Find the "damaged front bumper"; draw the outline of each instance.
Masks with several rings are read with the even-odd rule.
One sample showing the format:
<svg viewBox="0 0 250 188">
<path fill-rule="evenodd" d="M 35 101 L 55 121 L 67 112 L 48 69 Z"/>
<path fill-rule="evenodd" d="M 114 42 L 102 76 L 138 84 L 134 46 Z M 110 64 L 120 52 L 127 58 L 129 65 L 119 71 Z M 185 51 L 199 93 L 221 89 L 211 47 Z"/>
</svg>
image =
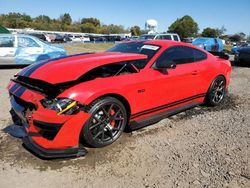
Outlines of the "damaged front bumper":
<svg viewBox="0 0 250 188">
<path fill-rule="evenodd" d="M 83 126 L 90 116 L 89 114 L 83 111 L 79 111 L 77 114 L 71 115 L 65 115 L 63 114 L 59 115 L 53 110 L 46 109 L 38 102 L 45 97 L 36 92 L 32 91 L 28 89 L 23 89 L 23 85 L 16 86 L 17 82 L 13 85 L 10 85 L 9 89 L 10 93 L 10 100 L 12 108 L 11 114 L 13 119 L 17 120 L 17 124 L 24 126 L 27 134 L 23 139 L 23 143 L 25 147 L 33 153 L 41 158 L 48 159 L 54 158 L 75 157 L 83 156 L 88 152 L 79 143 L 80 134 Z M 29 105 L 34 105 L 36 108 L 32 110 L 26 107 Z M 14 91 L 10 89 L 13 88 L 12 87 L 19 88 Z M 24 90 L 20 96 L 19 90 Z"/>
</svg>

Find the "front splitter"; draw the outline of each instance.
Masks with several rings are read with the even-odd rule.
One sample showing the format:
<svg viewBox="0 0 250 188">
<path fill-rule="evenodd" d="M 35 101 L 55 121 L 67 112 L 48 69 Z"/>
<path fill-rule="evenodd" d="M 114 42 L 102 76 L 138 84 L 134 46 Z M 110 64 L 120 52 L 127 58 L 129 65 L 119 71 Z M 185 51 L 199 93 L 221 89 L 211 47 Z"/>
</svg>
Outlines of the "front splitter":
<svg viewBox="0 0 250 188">
<path fill-rule="evenodd" d="M 47 149 L 43 148 L 38 145 L 32 140 L 30 136 L 27 136 L 23 138 L 23 144 L 25 148 L 38 157 L 42 159 L 47 159 L 66 158 L 73 158 L 77 157 L 84 156 L 87 154 L 87 150 L 83 147 L 75 147 L 64 149 Z"/>
</svg>

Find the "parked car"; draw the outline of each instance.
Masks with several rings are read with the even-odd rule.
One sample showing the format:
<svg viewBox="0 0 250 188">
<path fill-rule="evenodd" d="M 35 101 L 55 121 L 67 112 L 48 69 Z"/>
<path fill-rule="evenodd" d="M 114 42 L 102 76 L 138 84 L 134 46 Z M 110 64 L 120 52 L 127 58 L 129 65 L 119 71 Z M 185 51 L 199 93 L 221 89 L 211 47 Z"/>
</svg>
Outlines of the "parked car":
<svg viewBox="0 0 250 188">
<path fill-rule="evenodd" d="M 189 38 L 184 38 L 183 37 L 182 42 L 188 43 L 192 43 L 194 39 L 193 37 L 187 37 Z"/>
<path fill-rule="evenodd" d="M 108 40 L 104 37 L 94 37 L 94 41 L 97 42 L 106 42 Z"/>
<path fill-rule="evenodd" d="M 246 47 L 250 47 L 250 44 L 245 42 L 241 42 L 243 43 L 239 43 L 238 45 L 232 47 L 231 52 L 233 54 L 238 54 L 238 50 L 241 48 Z"/>
<path fill-rule="evenodd" d="M 18 64 L 20 65 L 27 64 L 31 64 L 37 61 L 51 59 L 51 58 L 55 58 L 62 57 L 66 55 L 66 53 L 63 47 L 59 46 L 52 45 L 44 42 L 37 38 L 29 35 L 7 34 L 1 34 L 0 37 L 0 65 L 14 65 Z"/>
<path fill-rule="evenodd" d="M 235 55 L 235 61 L 236 65 L 241 65 L 250 66 L 250 44 L 247 44 L 247 46 L 242 47 L 238 49 L 236 54 Z"/>
<path fill-rule="evenodd" d="M 38 38 L 43 41 L 50 42 L 51 42 L 51 40 L 49 36 L 43 33 L 28 33 L 28 34 Z"/>
<path fill-rule="evenodd" d="M 139 39 L 142 40 L 170 40 L 177 41 L 181 41 L 179 35 L 174 33 L 168 33 L 164 34 L 145 34 L 140 36 Z"/>
<path fill-rule="evenodd" d="M 191 43 L 196 46 L 204 49 L 210 52 L 222 52 L 224 49 L 223 41 L 221 39 L 217 38 L 213 38 L 201 37 L 202 38 L 197 38 Z"/>
<path fill-rule="evenodd" d="M 56 38 L 55 36 L 54 42 L 59 43 L 63 43 L 64 41 L 64 37 L 63 36 L 59 34 L 55 34 Z"/>
<path fill-rule="evenodd" d="M 88 36 L 86 36 L 78 34 L 69 34 L 68 36 L 71 40 L 73 42 L 89 42 L 90 41 L 90 37 Z"/>
<path fill-rule="evenodd" d="M 69 34 L 68 36 L 71 40 L 73 42 L 82 42 L 81 38 L 82 36 L 81 35 L 77 35 Z"/>
<path fill-rule="evenodd" d="M 39 33 L 30 33 L 28 34 L 36 37 L 43 41 L 47 41 L 47 36 L 46 38 L 45 34 Z"/>
<path fill-rule="evenodd" d="M 90 37 L 88 36 L 82 35 L 81 39 L 83 43 L 84 42 L 90 42 Z"/>
<path fill-rule="evenodd" d="M 129 39 L 132 40 L 139 40 L 139 36 L 133 36 Z"/>
<path fill-rule="evenodd" d="M 106 52 L 100 53 L 87 53 L 69 56 L 61 59 L 33 64 L 19 72 L 9 83 L 8 88 L 12 108 L 11 113 L 15 123 L 24 126 L 26 135 L 23 139 L 25 147 L 43 158 L 69 157 L 85 155 L 87 151 L 79 143 L 84 142 L 93 147 L 103 147 L 116 141 L 120 136 L 125 128 L 132 129 L 154 123 L 170 115 L 204 103 L 214 106 L 221 104 L 226 95 L 230 80 L 231 66 L 229 61 L 214 56 L 204 50 L 189 44 L 172 41 L 154 40 L 150 41 L 131 41 L 118 44 Z"/>
<path fill-rule="evenodd" d="M 68 42 L 72 41 L 68 34 L 65 34 L 63 37 L 64 42 Z"/>
<path fill-rule="evenodd" d="M 46 34 L 48 37 L 50 41 L 50 42 L 54 42 L 56 38 L 56 34 L 52 33 L 46 33 Z"/>
</svg>

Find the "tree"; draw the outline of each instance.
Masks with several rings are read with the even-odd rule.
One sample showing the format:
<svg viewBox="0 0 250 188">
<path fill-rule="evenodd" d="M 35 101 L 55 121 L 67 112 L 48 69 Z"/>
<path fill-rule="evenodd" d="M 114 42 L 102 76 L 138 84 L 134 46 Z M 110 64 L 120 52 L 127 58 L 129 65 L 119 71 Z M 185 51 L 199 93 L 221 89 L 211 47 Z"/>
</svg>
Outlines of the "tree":
<svg viewBox="0 0 250 188">
<path fill-rule="evenodd" d="M 87 24 L 87 23 L 91 24 L 95 27 L 100 27 L 101 23 L 100 25 L 100 20 L 96 18 L 84 18 L 81 20 L 81 24 Z"/>
<path fill-rule="evenodd" d="M 239 34 L 235 34 L 229 37 L 230 41 L 235 42 L 240 42 L 241 40 L 241 36 Z"/>
<path fill-rule="evenodd" d="M 43 30 L 53 30 L 52 26 L 51 22 L 52 24 L 52 22 L 49 16 L 43 15 L 41 15 L 33 19 L 33 23 L 32 25 L 34 29 Z"/>
<path fill-rule="evenodd" d="M 39 16 L 35 18 L 34 17 L 34 22 L 38 22 L 47 23 L 49 24 L 51 21 L 50 17 L 45 15 L 41 15 Z"/>
<path fill-rule="evenodd" d="M 246 40 L 246 34 L 242 32 L 238 33 L 237 33 L 229 37 L 230 41 L 235 42 L 239 42 L 243 40 Z"/>
<path fill-rule="evenodd" d="M 186 15 L 181 18 L 179 18 L 168 28 L 168 32 L 173 32 L 178 34 L 181 38 L 194 37 L 198 33 L 199 27 L 198 29 L 198 24 L 195 22 L 191 16 Z"/>
<path fill-rule="evenodd" d="M 220 37 L 224 34 L 226 34 L 224 33 L 228 30 L 223 26 L 219 29 L 219 28 L 216 29 L 219 37 Z"/>
<path fill-rule="evenodd" d="M 242 40 L 245 39 L 246 35 L 245 33 L 241 32 L 238 34 L 240 35 Z"/>
<path fill-rule="evenodd" d="M 64 13 L 66 14 L 61 15 L 59 19 L 59 21 L 61 24 L 61 30 L 64 31 L 68 30 L 68 29 L 72 22 L 72 19 L 69 13 Z"/>
<path fill-rule="evenodd" d="M 1 14 L 0 17 L 0 24 L 1 24 L 6 27 L 15 28 L 23 28 L 30 27 L 32 24 L 32 19 L 29 15 L 17 13 L 10 13 L 8 14 Z"/>
<path fill-rule="evenodd" d="M 66 13 L 60 16 L 60 20 L 63 26 L 64 25 L 70 25 L 72 21 L 72 19 L 69 13 Z"/>
<path fill-rule="evenodd" d="M 97 33 L 97 26 L 96 28 L 93 24 L 89 23 L 84 23 L 86 24 L 81 24 L 80 29 L 81 27 L 81 32 L 86 33 Z"/>
<path fill-rule="evenodd" d="M 68 29 L 68 31 L 73 32 L 81 32 L 81 23 L 79 22 L 74 22 Z"/>
<path fill-rule="evenodd" d="M 140 36 L 142 34 L 141 30 L 139 26 L 134 26 L 130 28 L 130 33 L 131 31 L 132 36 Z"/>
<path fill-rule="evenodd" d="M 53 19 L 48 16 L 44 15 L 41 15 L 32 19 L 29 15 L 17 13 L 9 13 L 7 14 L 0 14 L 0 25 L 10 28 L 26 28 L 28 27 L 33 28 L 38 30 L 59 31 L 83 32 L 88 33 L 101 33 L 105 34 L 122 33 L 127 33 L 128 31 L 121 25 L 113 25 L 115 24 L 107 25 L 101 25 L 101 23 L 99 19 L 95 18 L 84 18 L 78 21 L 73 22 L 71 17 L 69 13 L 62 14 L 58 19 Z M 140 34 L 139 29 L 135 27 L 137 33 Z"/>
<path fill-rule="evenodd" d="M 127 33 L 128 31 L 124 29 L 125 28 L 121 25 L 117 25 L 111 24 L 109 25 L 102 25 L 100 28 L 99 33 L 106 34 L 116 34 L 123 33 Z"/>
<path fill-rule="evenodd" d="M 218 37 L 219 33 L 218 35 L 218 30 L 217 29 L 213 29 L 213 28 L 208 27 L 204 29 L 202 33 L 202 36 L 205 37 L 212 37 L 213 38 Z"/>
</svg>

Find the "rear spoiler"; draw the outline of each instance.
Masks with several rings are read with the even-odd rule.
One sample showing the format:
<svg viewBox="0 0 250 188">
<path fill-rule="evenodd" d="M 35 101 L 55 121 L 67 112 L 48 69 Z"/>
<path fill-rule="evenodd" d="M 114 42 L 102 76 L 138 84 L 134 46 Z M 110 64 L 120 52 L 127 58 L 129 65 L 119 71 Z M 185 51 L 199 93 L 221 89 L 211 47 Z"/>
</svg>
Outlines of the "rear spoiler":
<svg viewBox="0 0 250 188">
<path fill-rule="evenodd" d="M 209 52 L 215 56 L 217 56 L 223 59 L 228 60 L 229 60 L 229 55 L 228 55 L 224 52 Z"/>
</svg>

